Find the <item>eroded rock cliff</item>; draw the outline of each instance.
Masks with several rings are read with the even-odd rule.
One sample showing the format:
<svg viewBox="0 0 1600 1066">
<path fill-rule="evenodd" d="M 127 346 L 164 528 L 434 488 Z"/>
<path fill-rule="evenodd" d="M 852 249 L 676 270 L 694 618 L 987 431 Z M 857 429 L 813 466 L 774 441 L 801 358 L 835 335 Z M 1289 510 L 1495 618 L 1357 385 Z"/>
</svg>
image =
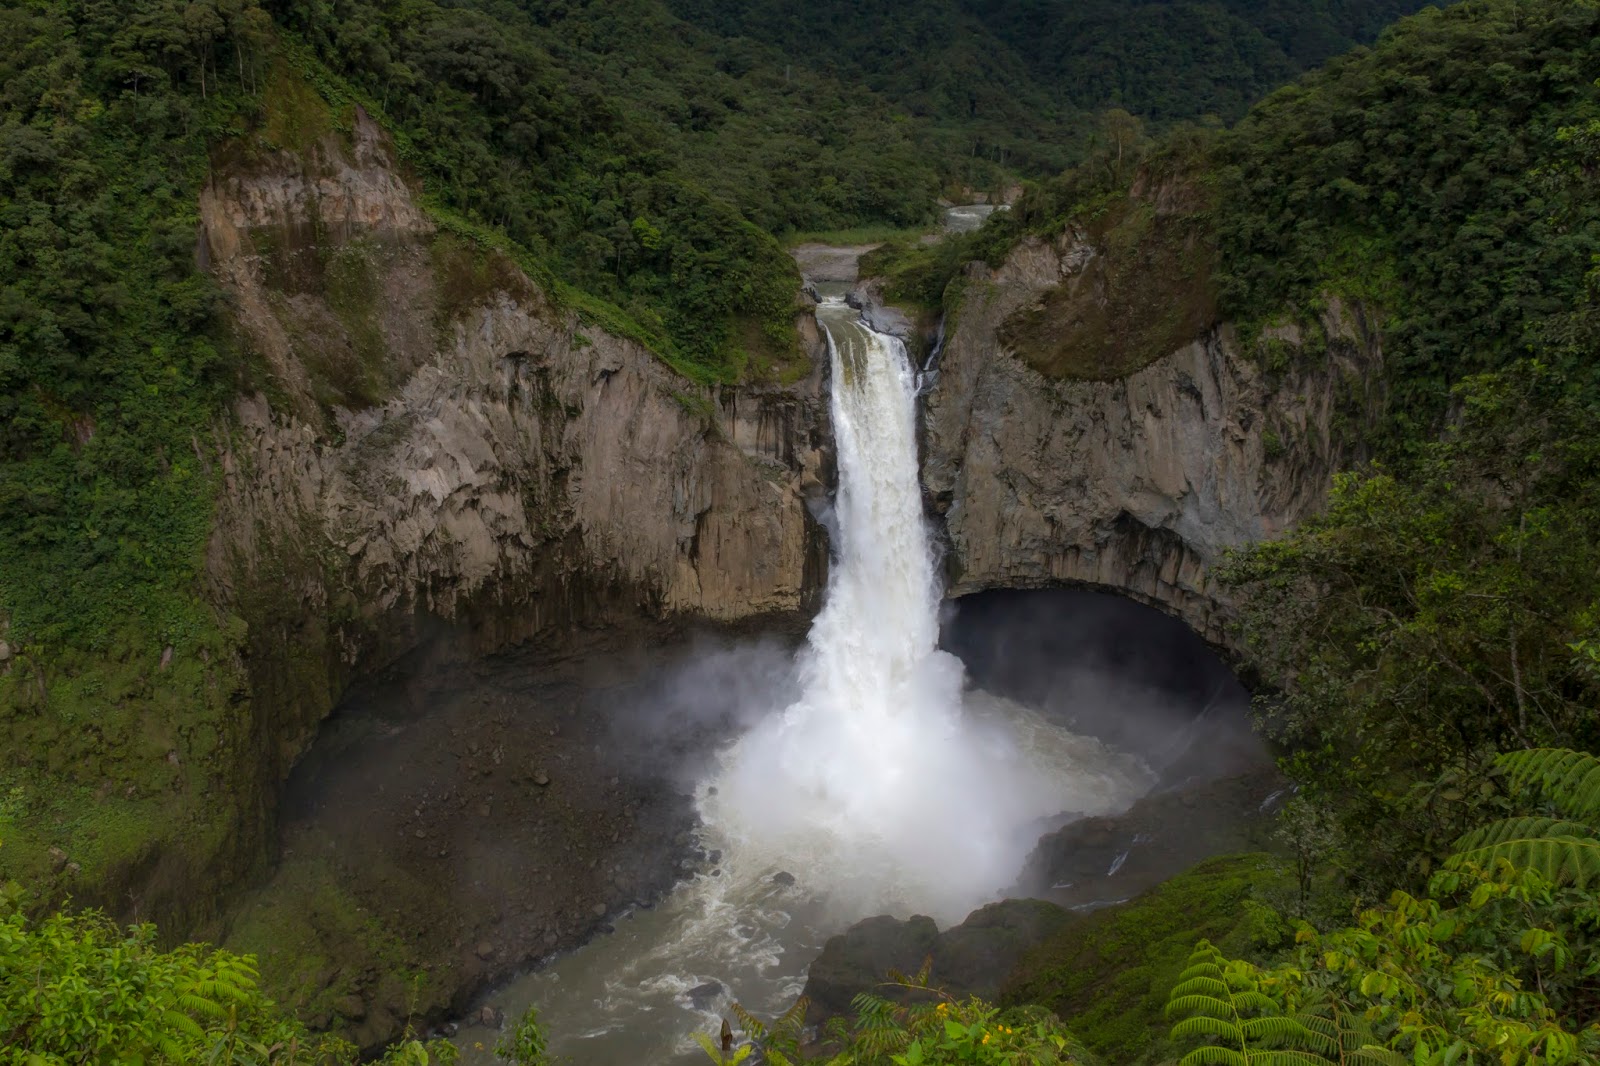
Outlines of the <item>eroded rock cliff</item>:
<svg viewBox="0 0 1600 1066">
<path fill-rule="evenodd" d="M 1227 600 L 1212 573 L 1226 548 L 1273 535 L 1315 512 L 1324 502 L 1332 473 L 1356 456 L 1361 430 L 1381 404 L 1377 380 L 1381 354 L 1375 332 L 1358 307 L 1330 299 L 1310 329 L 1289 325 L 1263 330 L 1244 345 L 1232 324 L 1209 325 L 1174 350 L 1148 353 L 1139 368 L 1116 378 L 1047 376 L 1019 357 L 1007 339 L 1049 307 L 1052 330 L 1071 331 L 1074 321 L 1105 333 L 1109 271 L 1098 264 L 1109 251 L 1092 233 L 1070 228 L 1057 240 L 1025 240 L 999 269 L 969 266 L 957 311 L 948 319 L 938 378 L 926 400 L 924 484 L 948 534 L 950 592 L 957 595 L 982 588 L 1085 584 L 1117 590 L 1179 616 L 1214 645 L 1227 646 Z M 1057 335 L 1054 350 L 1071 350 Z"/>
<path fill-rule="evenodd" d="M 437 621 L 459 625 L 472 652 L 492 650 L 556 623 L 601 620 L 615 612 L 728 619 L 803 608 L 819 586 L 827 552 L 804 495 L 822 489 L 826 432 L 820 368 L 799 386 L 707 389 L 682 379 L 641 346 L 586 326 L 555 304 L 505 257 L 436 230 L 406 184 L 382 132 L 360 112 L 349 138 L 329 136 L 304 153 L 274 152 L 229 164 L 203 195 L 204 249 L 232 304 L 244 344 L 259 357 L 261 379 L 237 401 L 224 455 L 225 481 L 207 569 L 217 598 L 246 619 L 257 699 L 286 769 L 349 677 L 406 651 Z"/>
<path fill-rule="evenodd" d="M 815 369 L 799 384 L 704 387 L 682 377 L 643 347 L 579 320 L 503 254 L 441 226 L 421 207 L 384 132 L 357 109 L 352 129 L 288 152 L 241 145 L 222 153 L 201 201 L 201 257 L 223 286 L 250 373 L 219 434 L 223 479 L 205 573 L 218 610 L 242 620 L 250 721 L 244 769 L 229 784 L 243 838 L 270 840 L 277 790 L 347 686 L 423 646 L 444 659 L 484 654 L 552 630 L 683 617 L 725 621 L 808 609 L 824 583 L 826 536 L 807 508 L 829 480 L 824 367 L 813 321 L 800 321 Z M 347 1028 L 366 1045 L 393 1039 L 408 1008 L 384 973 L 382 942 L 409 940 L 412 930 L 386 929 L 369 944 L 284 888 L 286 866 L 221 924 L 279 931 L 245 947 L 271 953 L 273 936 L 291 930 L 309 957 L 338 959 L 315 974 L 267 974 L 298 1007 L 348 992 Z M 597 920 L 588 904 L 604 891 L 576 878 L 569 892 L 547 891 L 527 913 L 544 921 L 481 952 L 473 947 L 500 916 L 499 903 L 464 915 L 441 874 L 412 900 L 409 921 L 442 931 L 433 988 L 415 1008 L 432 1018 L 485 980 L 528 962 L 534 949 L 571 948 Z M 324 890 L 375 909 L 397 889 L 374 861 L 325 878 Z M 606 834 L 615 844 L 621 813 L 600 811 Z"/>
</svg>

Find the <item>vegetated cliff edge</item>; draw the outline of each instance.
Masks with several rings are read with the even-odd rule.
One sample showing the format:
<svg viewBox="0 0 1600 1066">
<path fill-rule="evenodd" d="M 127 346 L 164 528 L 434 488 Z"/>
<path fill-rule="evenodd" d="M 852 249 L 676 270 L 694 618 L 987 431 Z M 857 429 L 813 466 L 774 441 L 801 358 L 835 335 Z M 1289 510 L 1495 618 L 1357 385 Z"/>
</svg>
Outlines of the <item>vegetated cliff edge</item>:
<svg viewBox="0 0 1600 1066">
<path fill-rule="evenodd" d="M 1360 435 L 1382 406 L 1381 349 L 1376 329 L 1361 306 L 1328 297 L 1314 321 L 1240 328 L 1217 320 L 1205 281 L 1211 255 L 1199 228 L 1186 226 L 1196 201 L 1178 186 L 1140 181 L 1129 194 L 1127 213 L 1109 225 L 1071 225 L 1055 239 L 1026 238 L 996 270 L 975 263 L 954 284 L 961 287 L 925 409 L 924 486 L 948 533 L 950 593 L 957 595 L 985 588 L 1080 584 L 1108 587 L 1177 615 L 1217 647 L 1229 647 L 1227 596 L 1212 574 L 1226 548 L 1279 533 L 1321 508 L 1333 473 L 1360 455 Z"/>
<path fill-rule="evenodd" d="M 145 728 L 173 785 L 127 799 L 158 813 L 131 827 L 103 862 L 72 862 L 106 832 L 63 827 L 54 871 L 33 883 L 41 901 L 65 898 L 160 922 L 166 935 L 185 937 L 213 917 L 220 891 L 260 868 L 269 850 L 278 786 L 348 685 L 430 641 L 454 654 L 484 654 L 559 626 L 681 615 L 726 620 L 809 607 L 825 576 L 826 541 L 805 500 L 828 478 L 823 362 L 799 385 L 705 388 L 680 377 L 642 346 L 588 325 L 556 303 L 506 255 L 440 228 L 407 182 L 385 133 L 357 107 L 345 128 L 284 149 L 257 137 L 220 149 L 202 198 L 198 256 L 220 283 L 248 372 L 215 434 L 220 483 L 201 592 L 228 629 L 229 648 L 205 647 L 205 707 L 165 721 L 165 703 L 145 711 Z M 186 669 L 184 649 L 168 649 L 140 682 L 159 691 L 168 667 Z M 197 440 L 197 461 L 212 462 Z"/>
</svg>

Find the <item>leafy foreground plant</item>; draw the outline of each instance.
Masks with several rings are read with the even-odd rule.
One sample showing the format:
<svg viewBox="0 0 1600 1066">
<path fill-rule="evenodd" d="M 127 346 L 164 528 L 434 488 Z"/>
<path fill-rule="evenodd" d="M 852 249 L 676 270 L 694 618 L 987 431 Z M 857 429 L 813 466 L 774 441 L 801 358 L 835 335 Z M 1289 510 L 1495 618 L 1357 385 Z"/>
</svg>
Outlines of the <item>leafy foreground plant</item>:
<svg viewBox="0 0 1600 1066">
<path fill-rule="evenodd" d="M 866 992 L 851 1001 L 857 1013 L 853 1022 L 837 1017 L 828 1025 L 828 1043 L 840 1050 L 820 1061 L 829 1066 L 1043 1066 L 1047 1064 L 1087 1064 L 1093 1060 L 1053 1014 L 1039 1007 L 1001 1009 L 975 997 L 959 999 L 929 984 L 929 963 L 914 978 L 893 974 L 886 984 L 913 998 L 913 1002 L 900 1002 Z M 737 1005 L 733 1007 L 749 1042 L 733 1048 L 731 1027 L 724 1021 L 720 1045 L 702 1034 L 698 1037 L 712 1063 L 727 1066 L 751 1060 L 770 1066 L 789 1066 L 803 1057 L 804 1021 L 809 1002 L 802 996 L 788 1011 L 767 1025 Z"/>
<path fill-rule="evenodd" d="M 22 913 L 15 894 L 0 888 L 0 1063 L 4 1066 L 54 1066 L 121 1063 L 162 1064 L 247 1064 L 251 1066 L 340 1066 L 360 1062 L 356 1047 L 336 1037 L 310 1033 L 302 1023 L 282 1011 L 258 989 L 255 959 L 191 943 L 168 952 L 156 949 L 156 928 L 148 923 L 124 929 L 101 913 L 57 914 L 33 924 Z M 456 1061 L 456 1049 L 447 1043 L 406 1038 L 377 1060 L 385 1066 L 432 1066 Z"/>
<path fill-rule="evenodd" d="M 1450 860 L 1449 866 L 1484 865 L 1500 860 L 1537 870 L 1548 882 L 1575 884 L 1579 889 L 1600 881 L 1600 760 L 1590 754 L 1562 749 L 1535 749 L 1504 754 L 1497 761 L 1515 788 L 1542 796 L 1551 807 L 1541 814 L 1501 819 L 1468 834 L 1458 842 L 1458 854 Z"/>
<path fill-rule="evenodd" d="M 1168 1000 L 1168 1015 L 1180 1016 L 1173 1038 L 1206 1042 L 1183 1057 L 1180 1066 L 1240 1066 L 1363 1062 L 1415 1066 L 1559 1064 L 1600 1062 L 1600 901 L 1589 888 L 1596 878 L 1594 851 L 1600 831 L 1600 759 L 1574 751 L 1543 749 L 1501 755 L 1498 761 L 1530 810 L 1543 801 L 1554 807 L 1499 821 L 1466 835 L 1421 898 L 1396 891 L 1387 906 L 1362 912 L 1355 926 L 1323 933 L 1300 921 L 1293 956 L 1269 968 L 1227 958 L 1202 940 Z"/>
</svg>

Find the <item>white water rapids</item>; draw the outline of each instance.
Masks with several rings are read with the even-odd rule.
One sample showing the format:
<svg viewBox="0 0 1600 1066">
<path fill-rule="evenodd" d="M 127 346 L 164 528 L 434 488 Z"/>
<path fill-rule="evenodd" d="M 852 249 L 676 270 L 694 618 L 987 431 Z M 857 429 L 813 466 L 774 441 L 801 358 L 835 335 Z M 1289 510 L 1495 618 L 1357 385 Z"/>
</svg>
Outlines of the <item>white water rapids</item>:
<svg viewBox="0 0 1600 1066">
<path fill-rule="evenodd" d="M 1143 764 L 1061 729 L 1019 704 L 964 689 L 962 664 L 937 648 L 940 587 L 918 479 L 914 374 L 900 341 L 868 329 L 841 300 L 829 298 L 818 308 L 832 351 L 834 429 L 838 458 L 838 541 L 824 605 L 800 654 L 801 698 L 772 710 L 720 755 L 718 767 L 697 791 L 704 847 L 723 852 L 721 866 L 682 884 L 662 906 L 620 920 L 615 932 L 503 990 L 494 1000 L 513 1018 L 530 1003 L 538 1006 L 554 1052 L 592 1066 L 694 1062 L 693 1032 L 714 1032 L 732 1000 L 762 1015 L 778 1014 L 801 991 L 807 966 L 829 936 L 872 913 L 930 914 L 943 924 L 958 922 L 972 909 L 999 896 L 1015 877 L 1046 821 L 1067 811 L 1085 814 L 1124 809 L 1152 782 Z M 475 1040 L 492 1045 L 493 1033 L 469 1029 L 460 1034 L 469 1053 Z M 712 982 L 723 988 L 692 1001 L 687 992 Z"/>
</svg>

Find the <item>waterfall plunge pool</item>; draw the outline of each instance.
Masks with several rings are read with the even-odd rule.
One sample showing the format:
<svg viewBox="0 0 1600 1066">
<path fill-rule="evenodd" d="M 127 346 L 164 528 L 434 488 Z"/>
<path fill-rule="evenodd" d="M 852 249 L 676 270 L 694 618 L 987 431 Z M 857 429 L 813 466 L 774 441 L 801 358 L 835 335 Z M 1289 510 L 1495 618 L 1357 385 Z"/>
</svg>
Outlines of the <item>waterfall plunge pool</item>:
<svg viewBox="0 0 1600 1066">
<path fill-rule="evenodd" d="M 735 1001 L 762 1017 L 778 1014 L 794 1001 L 826 939 L 867 915 L 925 913 L 948 925 L 1006 892 L 1039 836 L 1072 818 L 1124 810 L 1156 782 L 1161 764 L 1177 757 L 1187 722 L 1204 708 L 1243 706 L 1243 690 L 1182 626 L 1136 605 L 1060 591 L 1010 605 L 1023 626 L 1004 625 L 1005 595 L 981 597 L 946 620 L 946 644 L 962 652 L 985 689 L 973 687 L 960 659 L 939 646 L 941 600 L 932 541 L 924 519 L 916 458 L 914 373 L 898 340 L 872 331 L 836 296 L 819 307 L 833 356 L 833 416 L 839 452 L 836 553 L 823 609 L 780 683 L 733 685 L 735 736 L 692 775 L 698 846 L 706 861 L 656 908 L 627 910 L 606 935 L 502 987 L 489 997 L 490 1014 L 513 1020 L 536 1006 L 553 1054 L 593 1066 L 696 1062 L 695 1033 L 714 1034 Z M 456 1034 L 469 1062 L 492 1062 L 495 1027 L 477 1023 Z M 1163 660 L 1167 645 L 1183 647 L 1182 655 Z M 736 654 L 718 668 L 738 671 Z"/>
</svg>

